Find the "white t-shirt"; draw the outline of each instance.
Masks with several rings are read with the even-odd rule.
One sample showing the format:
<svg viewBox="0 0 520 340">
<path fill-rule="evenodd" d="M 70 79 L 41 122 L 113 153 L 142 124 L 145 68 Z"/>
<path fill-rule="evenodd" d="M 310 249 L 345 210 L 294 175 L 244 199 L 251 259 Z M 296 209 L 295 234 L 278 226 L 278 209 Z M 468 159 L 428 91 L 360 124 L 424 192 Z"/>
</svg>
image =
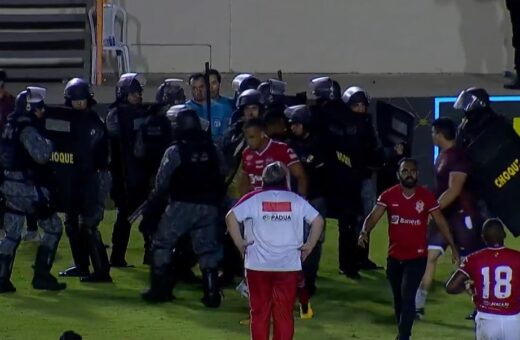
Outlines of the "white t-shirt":
<svg viewBox="0 0 520 340">
<path fill-rule="evenodd" d="M 246 249 L 245 268 L 260 271 L 298 271 L 302 269 L 300 248 L 303 244 L 304 236 L 304 221 L 310 224 L 319 214 L 308 202 L 298 195 L 292 192 L 283 190 L 259 190 L 244 196 L 231 210 L 239 222 L 244 224 L 244 235 L 247 242 L 255 242 Z"/>
</svg>

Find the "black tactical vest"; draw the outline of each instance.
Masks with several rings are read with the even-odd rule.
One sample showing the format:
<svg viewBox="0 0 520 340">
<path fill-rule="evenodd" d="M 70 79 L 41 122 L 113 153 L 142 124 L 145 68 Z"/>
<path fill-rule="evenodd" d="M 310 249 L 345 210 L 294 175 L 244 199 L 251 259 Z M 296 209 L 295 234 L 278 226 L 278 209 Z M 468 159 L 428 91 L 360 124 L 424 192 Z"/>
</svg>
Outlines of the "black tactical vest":
<svg viewBox="0 0 520 340">
<path fill-rule="evenodd" d="M 216 149 L 210 140 L 206 139 L 201 141 L 191 141 L 188 143 L 183 140 L 176 144 L 180 153 L 181 163 L 174 173 L 171 182 L 170 192 L 172 201 L 178 201 L 202 204 L 218 204 L 223 192 L 224 182 L 223 177 L 220 172 L 219 162 Z"/>
<path fill-rule="evenodd" d="M 39 165 L 33 160 L 28 152 L 20 141 L 20 133 L 27 127 L 32 127 L 37 129 L 41 133 L 43 133 L 41 123 L 37 122 L 37 118 L 33 115 L 24 115 L 13 113 L 8 118 L 6 126 L 4 127 L 0 141 L 0 165 L 3 169 L 13 171 L 21 171 L 25 172 L 29 170 L 35 170 Z"/>
</svg>

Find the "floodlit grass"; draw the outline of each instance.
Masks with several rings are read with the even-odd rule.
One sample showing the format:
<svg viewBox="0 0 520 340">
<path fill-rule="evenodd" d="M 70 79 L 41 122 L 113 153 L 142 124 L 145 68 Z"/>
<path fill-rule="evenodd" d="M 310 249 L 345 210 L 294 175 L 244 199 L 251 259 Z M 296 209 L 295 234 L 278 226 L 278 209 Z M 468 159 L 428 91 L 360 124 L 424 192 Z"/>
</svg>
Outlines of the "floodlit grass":
<svg viewBox="0 0 520 340">
<path fill-rule="evenodd" d="M 0 339 L 57 339 L 64 330 L 72 329 L 83 335 L 83 339 L 246 339 L 250 336 L 248 327 L 239 325 L 239 320 L 248 315 L 247 303 L 232 289 L 224 290 L 225 300 L 219 310 L 207 310 L 199 301 L 202 295 L 201 287 L 180 285 L 173 291 L 178 298 L 174 302 L 160 305 L 145 304 L 138 295 L 147 284 L 148 268 L 142 265 L 142 241 L 139 233 L 134 229 L 127 259 L 136 268 L 112 270 L 114 284 L 82 284 L 75 278 L 64 279 L 68 285 L 68 290 L 57 293 L 35 291 L 30 286 L 32 275 L 31 267 L 37 246 L 30 244 L 22 244 L 18 251 L 13 277 L 13 282 L 18 290 L 15 294 L 0 295 Z M 321 264 L 318 292 L 312 301 L 315 312 L 314 320 L 296 320 L 296 339 L 336 340 L 343 339 L 394 339 L 397 331 L 394 322 L 390 290 L 383 271 L 363 272 L 361 281 L 353 281 L 338 274 L 337 255 L 337 230 L 335 221 L 329 221 L 326 243 Z M 473 339 L 473 323 L 463 319 L 473 308 L 468 296 L 447 296 L 442 287 L 453 268 L 447 255 L 441 259 L 436 282 L 428 301 L 425 321 L 416 322 L 414 329 L 414 339 Z M 385 262 L 387 246 L 386 225 L 380 225 L 374 233 L 372 240 L 371 258 L 381 265 Z M 69 265 L 71 260 L 68 242 L 64 235 L 53 271 L 55 273 Z M 109 211 L 102 226 L 105 242 L 109 242 L 114 213 Z M 518 246 L 519 242 L 509 237 L 510 244 Z"/>
</svg>

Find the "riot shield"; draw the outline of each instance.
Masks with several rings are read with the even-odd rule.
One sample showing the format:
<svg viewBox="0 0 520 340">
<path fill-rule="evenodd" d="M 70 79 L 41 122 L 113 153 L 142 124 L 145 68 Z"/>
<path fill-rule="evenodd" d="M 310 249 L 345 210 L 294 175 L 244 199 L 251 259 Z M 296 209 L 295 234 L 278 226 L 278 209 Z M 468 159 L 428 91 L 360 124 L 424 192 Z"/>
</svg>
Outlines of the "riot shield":
<svg viewBox="0 0 520 340">
<path fill-rule="evenodd" d="M 520 209 L 517 208 L 520 201 L 520 138 L 509 123 L 504 119 L 500 119 L 488 125 L 485 129 L 467 148 L 468 154 L 473 164 L 472 182 L 478 185 L 477 189 L 493 215 L 499 217 L 514 236 L 520 236 Z"/>
<path fill-rule="evenodd" d="M 55 204 L 59 212 L 69 212 L 74 211 L 79 205 L 79 195 L 77 194 L 79 179 L 75 171 L 75 164 L 78 158 L 77 153 L 79 149 L 76 145 L 77 139 L 75 135 L 78 130 L 78 119 L 71 108 L 47 106 L 45 114 L 45 121 L 46 137 L 53 142 L 53 149 L 50 164 L 55 174 L 57 187 L 54 190 L 55 194 L 53 198 Z"/>
<path fill-rule="evenodd" d="M 411 113 L 394 105 L 379 100 L 376 107 L 377 117 L 377 130 L 383 146 L 392 146 L 400 144 L 403 144 L 407 146 L 407 150 L 410 154 L 413 141 L 413 135 L 415 124 L 415 116 Z"/>
</svg>

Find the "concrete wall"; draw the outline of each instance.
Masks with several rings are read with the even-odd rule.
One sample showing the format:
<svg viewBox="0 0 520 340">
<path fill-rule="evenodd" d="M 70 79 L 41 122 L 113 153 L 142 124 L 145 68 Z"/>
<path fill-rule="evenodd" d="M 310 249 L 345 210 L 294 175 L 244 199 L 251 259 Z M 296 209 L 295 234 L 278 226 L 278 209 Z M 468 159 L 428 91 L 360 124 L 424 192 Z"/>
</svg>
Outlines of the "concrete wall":
<svg viewBox="0 0 520 340">
<path fill-rule="evenodd" d="M 185 72 L 201 69 L 204 61 L 209 59 L 209 48 L 205 46 L 172 46 L 176 44 L 210 44 L 213 66 L 225 72 L 253 71 L 258 72 L 271 72 L 281 69 L 288 73 L 318 72 L 345 73 L 499 73 L 512 66 L 511 31 L 508 13 L 503 0 L 150 0 L 113 0 L 127 9 L 130 18 L 128 30 L 133 66 L 137 71 L 154 73 Z M 164 46 L 145 46 L 139 44 L 160 44 Z"/>
</svg>

